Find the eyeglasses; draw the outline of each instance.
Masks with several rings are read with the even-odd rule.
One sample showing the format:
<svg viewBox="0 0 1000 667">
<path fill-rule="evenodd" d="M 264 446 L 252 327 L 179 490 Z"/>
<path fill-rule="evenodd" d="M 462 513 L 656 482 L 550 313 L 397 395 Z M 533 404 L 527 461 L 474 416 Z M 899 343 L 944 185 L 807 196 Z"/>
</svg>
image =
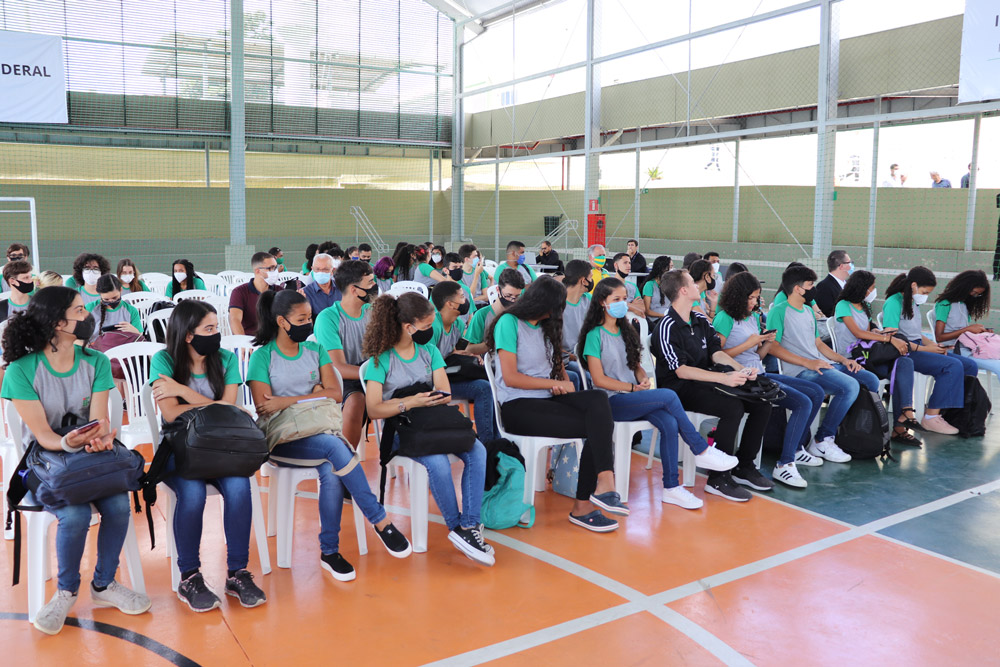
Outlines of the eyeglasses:
<svg viewBox="0 0 1000 667">
<path fill-rule="evenodd" d="M 260 267 L 260 269 L 268 272 L 277 270 L 278 269 L 278 265 L 276 263 L 275 265 L 269 266 L 264 266 Z"/>
</svg>

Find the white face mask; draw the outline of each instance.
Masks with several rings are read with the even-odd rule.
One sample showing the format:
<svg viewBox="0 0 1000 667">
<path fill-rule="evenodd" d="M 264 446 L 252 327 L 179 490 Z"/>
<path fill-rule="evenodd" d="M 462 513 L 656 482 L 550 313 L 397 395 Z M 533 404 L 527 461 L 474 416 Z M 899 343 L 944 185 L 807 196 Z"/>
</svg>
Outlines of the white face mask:
<svg viewBox="0 0 1000 667">
<path fill-rule="evenodd" d="M 711 263 L 713 273 L 719 274 L 721 264 L 718 262 L 715 262 Z"/>
<path fill-rule="evenodd" d="M 872 291 L 865 296 L 864 301 L 867 303 L 871 303 L 875 301 L 877 297 L 877 289 L 873 287 Z"/>
<path fill-rule="evenodd" d="M 173 275 L 175 280 L 180 283 L 186 280 L 187 276 L 186 272 L 175 272 Z"/>
<path fill-rule="evenodd" d="M 96 285 L 97 282 L 101 275 L 99 270 L 84 270 L 82 274 L 85 284 L 90 285 Z"/>
<path fill-rule="evenodd" d="M 341 266 L 342 262 L 342 260 L 338 259 L 333 259 L 332 262 L 333 269 L 335 270 Z"/>
<path fill-rule="evenodd" d="M 442 259 L 442 255 L 437 253 L 431 255 L 431 260 L 435 263 L 440 263 Z"/>
<path fill-rule="evenodd" d="M 279 273 L 277 270 L 266 272 L 265 282 L 269 285 L 277 285 L 279 281 L 278 280 Z"/>
<path fill-rule="evenodd" d="M 134 274 L 121 274 L 120 279 L 122 283 L 129 284 L 133 281 L 135 277 Z"/>
<path fill-rule="evenodd" d="M 918 305 L 922 305 L 928 301 L 929 295 L 925 294 L 914 293 L 912 296 L 914 304 Z"/>
</svg>

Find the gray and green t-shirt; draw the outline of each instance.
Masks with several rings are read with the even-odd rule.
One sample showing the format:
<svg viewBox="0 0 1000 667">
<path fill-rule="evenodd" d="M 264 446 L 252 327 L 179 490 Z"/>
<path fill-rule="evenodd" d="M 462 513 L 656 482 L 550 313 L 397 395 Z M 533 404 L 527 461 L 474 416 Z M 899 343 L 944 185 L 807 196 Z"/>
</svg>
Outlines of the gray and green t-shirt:
<svg viewBox="0 0 1000 667">
<path fill-rule="evenodd" d="M 442 317 L 440 313 L 436 313 L 432 328 L 433 333 L 431 344 L 435 346 L 443 357 L 453 353 L 457 342 L 462 338 L 466 328 L 465 324 L 460 318 L 455 320 L 452 325 L 450 331 L 445 331 Z"/>
<path fill-rule="evenodd" d="M 631 384 L 636 382 L 636 373 L 628 368 L 626 347 L 620 330 L 614 334 L 602 326 L 590 330 L 585 339 L 583 356 L 600 359 L 604 375 L 612 379 Z M 610 390 L 597 387 L 608 394 L 612 395 L 624 392 Z"/>
<path fill-rule="evenodd" d="M 502 314 L 494 327 L 494 339 L 497 352 L 504 350 L 516 355 L 517 371 L 528 376 L 547 379 L 551 378 L 552 366 L 550 356 L 553 352 L 544 335 L 543 331 L 539 325 L 533 325 L 510 314 Z M 504 380 L 498 353 L 495 359 L 495 375 L 498 402 L 502 404 L 520 398 L 550 398 L 552 394 L 549 389 L 525 389 L 509 387 Z"/>
<path fill-rule="evenodd" d="M 657 280 L 647 280 L 640 293 L 644 297 L 650 297 L 650 307 L 654 312 L 665 313 L 669 310 L 670 304 L 666 297 L 660 289 Z M 653 321 L 657 321 L 662 318 L 655 316 L 651 316 L 647 318 Z"/>
<path fill-rule="evenodd" d="M 439 281 L 432 277 L 430 274 L 436 270 L 430 263 L 424 262 L 416 265 L 412 280 L 425 285 L 429 288 L 437 284 Z"/>
<path fill-rule="evenodd" d="M 95 331 L 90 340 L 94 340 L 102 333 L 101 328 L 115 325 L 122 322 L 128 322 L 140 332 L 144 331 L 139 310 L 129 303 L 122 300 L 116 308 L 103 308 L 104 317 L 102 325 L 102 313 L 101 302 L 100 299 L 86 304 L 85 309 L 94 314 L 95 324 Z"/>
<path fill-rule="evenodd" d="M 362 351 L 363 338 L 370 318 L 370 304 L 363 304 L 360 317 L 354 318 L 347 314 L 343 309 L 342 302 L 338 301 L 328 308 L 324 309 L 316 319 L 315 328 L 315 333 L 317 340 L 324 350 L 328 352 L 334 350 L 343 350 L 346 362 L 351 365 L 358 366 L 365 360 Z"/>
<path fill-rule="evenodd" d="M 151 361 L 149 381 L 150 385 L 162 377 L 174 378 L 174 360 L 167 350 L 161 350 L 154 355 Z M 220 349 L 218 353 L 222 362 L 224 377 L 224 385 L 242 385 L 242 378 L 240 372 L 238 359 L 234 353 L 226 349 Z M 185 385 L 210 400 L 217 400 L 208 378 L 205 374 L 192 374 Z"/>
<path fill-rule="evenodd" d="M 846 356 L 850 347 L 859 339 L 851 333 L 844 321 L 846 317 L 851 317 L 862 331 L 868 331 L 870 324 L 870 320 L 863 308 L 860 309 L 847 301 L 841 300 L 836 303 L 834 314 L 835 322 L 833 330 L 836 341 L 836 351 L 840 354 Z"/>
<path fill-rule="evenodd" d="M 486 331 L 497 315 L 492 306 L 487 306 L 476 311 L 469 324 L 464 334 L 464 338 L 472 344 L 480 344 L 484 342 Z"/>
<path fill-rule="evenodd" d="M 814 311 L 807 306 L 801 310 L 794 308 L 786 301 L 780 304 L 772 306 L 768 314 L 768 325 L 773 327 L 776 331 L 775 340 L 788 350 L 806 359 L 825 360 L 816 345 L 816 339 L 818 335 L 818 327 Z M 786 362 L 782 362 L 782 374 L 794 377 L 806 369 L 800 366 Z"/>
<path fill-rule="evenodd" d="M 921 310 L 918 304 L 911 302 L 913 318 L 906 318 L 903 314 L 903 293 L 896 293 L 886 298 L 882 312 L 882 327 L 887 328 L 893 328 L 897 329 L 906 336 L 909 341 L 919 342 L 923 339 Z"/>
<path fill-rule="evenodd" d="M 585 293 L 575 305 L 567 300 L 563 316 L 563 324 L 562 343 L 564 355 L 575 354 L 584 320 L 589 309 L 592 296 Z"/>
<path fill-rule="evenodd" d="M 736 321 L 725 311 L 719 310 L 712 322 L 712 326 L 718 334 L 726 338 L 724 349 L 731 349 L 741 346 L 751 337 L 761 334 L 760 317 L 758 313 L 754 313 L 740 321 Z M 756 345 L 735 356 L 734 359 L 744 366 L 756 369 L 761 372 L 765 371 Z"/>
<path fill-rule="evenodd" d="M 420 382 L 433 386 L 433 371 L 445 367 L 445 363 L 437 347 L 432 344 L 419 345 L 414 343 L 415 349 L 413 357 L 405 360 L 394 348 L 384 352 L 366 366 L 363 380 L 372 381 L 383 385 L 383 400 L 390 400 L 398 390 Z"/>
<path fill-rule="evenodd" d="M 947 300 L 942 300 L 935 305 L 935 320 L 945 323 L 943 333 L 950 333 L 964 328 L 970 325 L 971 321 L 966 304 L 961 302 L 951 302 Z M 957 339 L 938 342 L 942 347 L 952 347 L 956 344 Z"/>
<path fill-rule="evenodd" d="M 32 400 L 41 402 L 48 424 L 54 429 L 61 427 L 66 413 L 75 415 L 79 424 L 90 421 L 91 400 L 94 393 L 110 390 L 114 385 L 109 358 L 102 353 L 75 346 L 73 367 L 67 372 L 59 373 L 53 370 L 43 352 L 32 353 L 8 364 L 0 391 L 0 397 L 10 400 Z M 25 422 L 22 429 L 23 441 L 26 446 L 34 437 Z"/>
<path fill-rule="evenodd" d="M 254 381 L 262 382 L 271 385 L 271 395 L 283 397 L 311 395 L 315 386 L 322 383 L 320 368 L 331 363 L 328 353 L 317 343 L 310 341 L 300 343 L 298 353 L 294 356 L 290 357 L 281 352 L 276 341 L 272 341 L 253 352 L 250 358 L 247 373 L 247 382 Z"/>
</svg>

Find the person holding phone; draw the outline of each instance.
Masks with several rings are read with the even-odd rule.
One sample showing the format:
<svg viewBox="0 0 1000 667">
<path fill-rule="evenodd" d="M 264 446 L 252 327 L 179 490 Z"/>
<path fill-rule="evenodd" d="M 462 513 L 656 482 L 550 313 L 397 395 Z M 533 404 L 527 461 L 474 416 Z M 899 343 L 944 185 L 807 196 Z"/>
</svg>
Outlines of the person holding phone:
<svg viewBox="0 0 1000 667">
<path fill-rule="evenodd" d="M 427 299 L 415 292 L 407 292 L 397 297 L 382 295 L 375 302 L 364 338 L 363 354 L 369 361 L 365 371 L 367 412 L 372 419 L 388 419 L 422 407 L 444 405 L 449 402 L 451 389 L 447 376 L 443 357 L 432 341 L 434 334 L 435 309 Z M 470 451 L 456 454 L 464 466 L 461 479 L 462 505 L 460 510 L 455 491 L 449 455 L 441 454 L 414 457 L 415 461 L 427 470 L 430 490 L 449 531 L 449 541 L 468 558 L 480 564 L 491 566 L 495 564 L 494 548 L 485 541 L 480 516 L 486 469 L 486 448 L 477 438 Z M 433 387 L 432 391 L 401 397 L 395 396 L 398 391 L 419 383 Z M 397 439 L 392 445 L 394 450 L 399 446 Z"/>
<path fill-rule="evenodd" d="M 303 400 L 329 398 L 340 402 L 342 393 L 328 354 L 319 344 L 307 340 L 313 330 L 310 304 L 305 296 L 294 290 L 274 291 L 266 290 L 257 300 L 258 329 L 253 343 L 258 347 L 250 357 L 247 378 L 258 415 L 269 417 Z M 354 568 L 339 552 L 339 536 L 345 487 L 375 529 L 377 534 L 391 556 L 403 558 L 411 553 L 410 543 L 389 520 L 385 510 L 372 492 L 362 468 L 353 464 L 354 452 L 336 435 L 321 433 L 278 445 L 271 451 L 271 459 L 280 465 L 313 467 L 315 460 L 323 461 L 317 468 L 319 476 L 319 496 L 321 567 L 339 581 L 351 581 L 357 577 Z M 343 471 L 352 465 L 348 472 L 338 476 L 334 471 Z"/>
<path fill-rule="evenodd" d="M 101 334 L 116 331 L 129 334 L 142 335 L 143 327 L 139 311 L 131 304 L 122 300 L 122 283 L 118 277 L 109 273 L 100 277 L 97 282 L 96 289 L 100 300 L 90 302 L 85 306 L 86 310 L 95 314 L 96 326 L 91 340 L 96 340 Z"/>
<path fill-rule="evenodd" d="M 780 384 L 785 394 L 775 405 L 791 411 L 785 430 L 781 452 L 771 477 L 789 486 L 803 488 L 808 485 L 799 472 L 797 466 L 821 466 L 824 460 L 805 451 L 811 436 L 811 425 L 821 408 L 826 394 L 818 384 L 806 380 L 765 371 L 763 360 L 768 354 L 775 340 L 776 329 L 761 331 L 761 322 L 758 307 L 761 295 L 760 281 L 748 271 L 732 275 L 724 284 L 718 303 L 718 312 L 712 324 L 718 335 L 723 350 L 746 368 L 756 369 L 758 375 L 774 381 Z"/>
<path fill-rule="evenodd" d="M 83 300 L 77 292 L 67 287 L 48 287 L 37 292 L 24 313 L 9 322 L 3 336 L 3 359 L 7 365 L 0 396 L 12 402 L 23 423 L 24 443 L 35 442 L 46 450 L 91 453 L 112 449 L 116 432 L 110 429 L 108 417 L 108 392 L 114 386 L 109 359 L 103 353 L 86 348 L 95 327 L 94 316 L 86 311 Z M 101 515 L 97 544 L 96 568 L 90 587 L 91 598 L 96 606 L 114 607 L 129 615 L 145 613 L 151 606 L 150 598 L 129 589 L 114 580 L 131 517 L 129 496 L 125 492 L 91 501 Z M 57 517 L 56 553 L 58 562 L 57 591 L 35 616 L 34 627 L 48 634 L 57 634 L 63 627 L 67 614 L 76 601 L 81 581 L 80 567 L 92 516 L 91 503 L 45 509 Z M 86 425 L 61 436 L 53 430 L 62 426 L 68 414 Z"/>
</svg>

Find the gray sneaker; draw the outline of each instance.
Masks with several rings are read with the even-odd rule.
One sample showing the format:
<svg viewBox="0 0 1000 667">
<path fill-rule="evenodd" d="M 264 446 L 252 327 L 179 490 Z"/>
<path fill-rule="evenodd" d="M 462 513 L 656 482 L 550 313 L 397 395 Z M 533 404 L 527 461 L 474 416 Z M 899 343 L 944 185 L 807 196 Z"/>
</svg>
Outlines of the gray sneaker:
<svg viewBox="0 0 1000 667">
<path fill-rule="evenodd" d="M 113 580 L 104 591 L 97 591 L 91 586 L 92 599 L 95 606 L 108 607 L 114 607 L 126 614 L 133 615 L 141 614 L 149 610 L 152 602 L 148 596 L 135 592 Z"/>
<path fill-rule="evenodd" d="M 221 601 L 207 586 L 201 573 L 196 573 L 181 581 L 177 589 L 177 595 L 179 599 L 187 604 L 191 610 L 200 613 L 209 611 L 220 606 Z"/>
<path fill-rule="evenodd" d="M 57 635 L 62 628 L 69 611 L 78 598 L 77 594 L 58 589 L 49 602 L 39 610 L 33 623 L 34 627 L 43 632 L 50 635 Z"/>
</svg>

